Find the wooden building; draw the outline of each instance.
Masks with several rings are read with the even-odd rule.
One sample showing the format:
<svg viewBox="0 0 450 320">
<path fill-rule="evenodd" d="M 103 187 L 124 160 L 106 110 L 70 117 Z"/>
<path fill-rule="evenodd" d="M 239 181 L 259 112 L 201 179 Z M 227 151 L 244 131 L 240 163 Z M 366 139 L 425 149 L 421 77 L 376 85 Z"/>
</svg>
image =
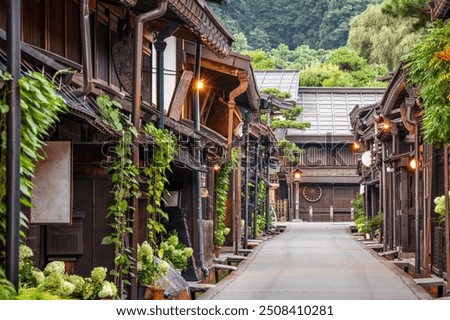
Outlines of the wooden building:
<svg viewBox="0 0 450 320">
<path fill-rule="evenodd" d="M 383 213 L 383 242 L 386 250 L 398 250 L 405 253 L 415 251 L 416 233 L 416 217 L 415 172 L 410 163 L 414 158 L 416 133 L 419 129 L 416 125 L 418 110 L 412 89 L 407 89 L 405 75 L 401 65 L 391 79 L 385 94 L 380 104 L 364 108 L 356 107 L 350 115 L 352 124 L 356 139 L 360 141 L 364 157 L 360 171 L 363 177 L 364 193 L 369 217 L 374 217 L 378 212 Z M 419 219 L 419 228 L 423 231 L 423 212 L 420 208 Z M 424 185 L 422 170 L 419 174 L 419 184 Z M 421 209 L 425 199 L 421 197 L 418 201 Z M 418 144 L 422 145 L 421 138 Z"/>
<path fill-rule="evenodd" d="M 369 218 L 379 212 L 383 213 L 382 243 L 385 250 L 397 250 L 401 258 L 414 258 L 415 273 L 424 275 L 433 274 L 447 278 L 448 238 L 445 234 L 445 228 L 436 221 L 435 198 L 445 194 L 445 186 L 448 182 L 445 167 L 448 163 L 445 158 L 445 149 L 426 143 L 421 128 L 421 120 L 424 114 L 418 94 L 420 87 L 412 88 L 407 85 L 407 73 L 401 63 L 397 70 L 391 75 L 389 85 L 381 102 L 367 107 L 355 107 L 350 114 L 350 118 L 356 139 L 360 141 L 363 152 L 363 160 L 359 172 L 363 178 L 366 211 Z M 429 1 L 431 19 L 447 20 L 450 15 L 450 1 L 437 1 Z"/>
<path fill-rule="evenodd" d="M 95 98 L 101 94 L 106 94 L 123 106 L 123 112 L 131 117 L 136 128 L 148 122 L 156 123 L 158 127 L 168 129 L 179 138 L 179 151 L 173 164 L 167 189 L 177 195 L 175 203 L 165 205 L 171 220 L 167 226 L 169 230 L 177 230 L 182 241 L 194 248 L 194 257 L 185 275 L 186 279 L 209 281 L 211 276 L 215 209 L 214 188 L 216 175 L 211 164 L 225 161 L 231 147 L 241 147 L 241 130 L 245 113 L 254 114 L 254 122 L 259 120 L 259 95 L 254 80 L 249 58 L 231 52 L 232 37 L 203 0 L 183 1 L 177 0 L 145 1 L 101 0 L 74 0 L 52 1 L 23 0 L 21 34 L 22 71 L 38 70 L 50 78 L 60 70 L 70 68 L 74 72 L 60 77 L 59 93 L 69 106 L 70 113 L 62 116 L 49 141 L 66 141 L 55 153 L 68 156 L 69 168 L 65 175 L 56 180 L 59 185 L 47 189 L 49 180 L 36 181 L 36 189 L 44 188 L 48 199 L 58 199 L 53 204 L 64 205 L 68 211 L 67 219 L 62 223 L 43 219 L 30 224 L 26 241 L 33 249 L 37 266 L 42 267 L 51 260 L 63 259 L 74 273 L 87 276 L 92 268 L 99 265 L 112 269 L 114 257 L 112 245 L 102 245 L 102 239 L 111 232 L 109 219 L 104 217 L 112 200 L 110 192 L 112 184 L 106 168 L 110 160 L 109 147 L 118 137 L 117 132 L 102 121 Z M 233 231 L 228 242 L 240 246 L 241 228 L 240 170 L 235 170 L 232 189 L 236 193 L 228 219 Z M 134 233 L 129 239 L 133 246 L 146 239 L 145 210 L 147 199 L 134 199 Z M 6 70 L 6 11 L 0 9 L 0 67 Z M 152 141 L 140 135 L 138 156 L 134 160 L 138 166 L 144 166 L 152 149 Z M 199 80 L 204 80 L 206 89 L 197 96 L 193 84 Z M 65 182 L 69 187 L 62 192 L 60 188 Z M 0 0 L 0 7 L 5 8 L 6 0 Z"/>
<path fill-rule="evenodd" d="M 350 221 L 351 201 L 359 190 L 360 178 L 356 172 L 360 150 L 355 148 L 354 139 L 350 132 L 350 126 L 348 115 L 355 105 L 366 106 L 380 101 L 385 89 L 369 88 L 314 88 L 300 87 L 298 91 L 297 105 L 304 106 L 304 111 L 297 120 L 304 122 L 311 122 L 311 127 L 305 130 L 287 129 L 285 133 L 285 138 L 295 143 L 304 150 L 299 165 L 302 172 L 302 176 L 295 194 L 295 217 L 307 221 Z"/>
</svg>

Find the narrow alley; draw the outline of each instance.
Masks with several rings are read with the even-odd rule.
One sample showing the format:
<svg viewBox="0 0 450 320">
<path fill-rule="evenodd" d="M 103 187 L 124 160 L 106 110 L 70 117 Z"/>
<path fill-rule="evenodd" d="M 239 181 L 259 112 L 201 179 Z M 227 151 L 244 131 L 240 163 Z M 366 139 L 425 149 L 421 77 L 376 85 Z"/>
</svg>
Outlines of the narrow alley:
<svg viewBox="0 0 450 320">
<path fill-rule="evenodd" d="M 240 264 L 238 269 L 229 275 L 214 288 L 207 291 L 200 299 L 273 300 L 293 299 L 298 300 L 332 300 L 399 299 L 404 300 L 421 299 L 430 299 L 428 293 L 422 288 L 416 285 L 408 275 L 385 259 L 381 258 L 354 239 L 349 230 L 349 223 L 289 223 L 285 232 L 267 241 L 248 256 L 247 260 Z"/>
</svg>

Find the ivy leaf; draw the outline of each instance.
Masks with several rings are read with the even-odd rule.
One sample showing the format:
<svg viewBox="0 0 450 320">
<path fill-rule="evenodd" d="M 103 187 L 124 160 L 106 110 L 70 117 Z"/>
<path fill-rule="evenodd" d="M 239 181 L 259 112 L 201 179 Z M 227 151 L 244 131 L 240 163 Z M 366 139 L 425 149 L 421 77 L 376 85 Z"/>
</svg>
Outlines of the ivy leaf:
<svg viewBox="0 0 450 320">
<path fill-rule="evenodd" d="M 115 243 L 115 239 L 114 238 L 110 236 L 107 236 L 103 238 L 101 244 L 103 245 L 107 245 Z"/>
<path fill-rule="evenodd" d="M 0 112 L 4 114 L 8 113 L 9 111 L 9 106 L 6 104 L 4 104 L 0 103 Z"/>
</svg>

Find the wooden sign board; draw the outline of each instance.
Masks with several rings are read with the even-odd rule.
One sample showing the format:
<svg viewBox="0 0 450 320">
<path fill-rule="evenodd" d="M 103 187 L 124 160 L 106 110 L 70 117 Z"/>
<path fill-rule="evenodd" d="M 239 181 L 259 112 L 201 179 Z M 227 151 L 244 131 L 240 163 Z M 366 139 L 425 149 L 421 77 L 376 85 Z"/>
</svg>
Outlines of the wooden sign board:
<svg viewBox="0 0 450 320">
<path fill-rule="evenodd" d="M 35 175 L 33 182 L 35 185 L 34 190 L 34 197 L 30 200 L 33 206 L 31 210 L 30 223 L 37 224 L 71 224 L 72 194 L 72 146 L 70 141 L 47 141 L 44 150 L 46 155 L 44 160 L 40 161 L 37 165 Z"/>
</svg>

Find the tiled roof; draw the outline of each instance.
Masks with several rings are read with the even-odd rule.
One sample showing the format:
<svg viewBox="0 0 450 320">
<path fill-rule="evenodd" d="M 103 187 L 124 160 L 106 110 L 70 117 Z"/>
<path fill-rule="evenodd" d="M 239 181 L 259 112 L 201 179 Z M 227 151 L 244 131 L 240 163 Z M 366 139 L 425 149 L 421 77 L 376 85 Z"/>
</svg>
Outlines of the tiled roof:
<svg viewBox="0 0 450 320">
<path fill-rule="evenodd" d="M 324 136 L 328 134 L 337 135 L 351 135 L 351 127 L 349 118 L 349 114 L 353 109 L 357 105 L 363 106 L 378 103 L 382 100 L 385 88 L 320 88 L 300 87 L 298 90 L 297 104 L 304 106 L 304 112 L 299 116 L 298 120 L 302 122 L 311 122 L 311 127 L 305 130 L 289 129 L 287 131 L 286 137 L 293 136 Z"/>
<path fill-rule="evenodd" d="M 297 96 L 299 84 L 299 70 L 255 70 L 254 73 L 257 84 L 260 91 L 267 88 L 274 88 L 278 89 L 282 91 L 289 92 L 293 101 L 297 100 Z"/>
</svg>

